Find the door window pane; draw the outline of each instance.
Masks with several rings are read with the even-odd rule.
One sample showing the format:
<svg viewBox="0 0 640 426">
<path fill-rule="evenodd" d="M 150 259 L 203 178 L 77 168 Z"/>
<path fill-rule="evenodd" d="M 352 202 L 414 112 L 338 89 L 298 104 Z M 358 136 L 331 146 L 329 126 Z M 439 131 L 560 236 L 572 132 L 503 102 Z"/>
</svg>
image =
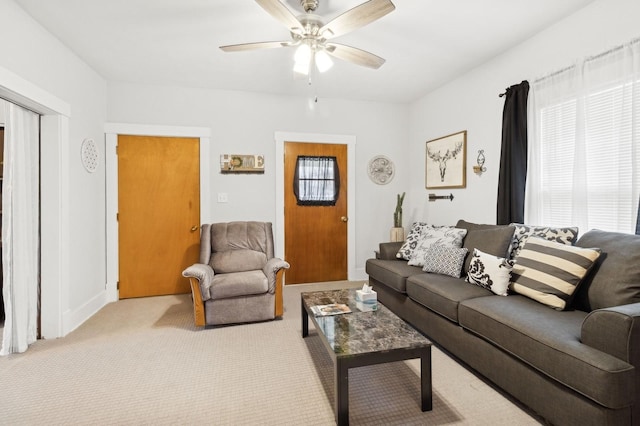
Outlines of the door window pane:
<svg viewBox="0 0 640 426">
<path fill-rule="evenodd" d="M 298 156 L 296 163 L 296 167 L 294 179 L 294 193 L 296 197 L 298 205 L 321 206 L 330 206 L 335 205 L 339 194 L 339 172 L 337 164 L 336 157 Z"/>
</svg>

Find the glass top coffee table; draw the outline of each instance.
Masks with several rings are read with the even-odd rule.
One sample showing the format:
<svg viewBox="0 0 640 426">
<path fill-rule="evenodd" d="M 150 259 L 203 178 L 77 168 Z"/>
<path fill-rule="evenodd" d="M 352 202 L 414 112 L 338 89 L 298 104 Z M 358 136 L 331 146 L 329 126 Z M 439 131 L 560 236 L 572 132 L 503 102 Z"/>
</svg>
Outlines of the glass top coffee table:
<svg viewBox="0 0 640 426">
<path fill-rule="evenodd" d="M 348 394 L 348 369 L 358 367 L 417 358 L 421 359 L 421 410 L 427 411 L 432 409 L 431 348 L 431 342 L 392 312 L 378 302 L 376 311 L 360 311 L 355 299 L 356 289 L 309 292 L 301 292 L 302 337 L 308 337 L 309 318 L 311 318 L 326 348 L 334 360 L 335 368 L 335 416 L 338 425 L 349 425 Z M 315 315 L 312 308 L 331 304 L 346 304 L 351 312 L 325 316 Z"/>
</svg>

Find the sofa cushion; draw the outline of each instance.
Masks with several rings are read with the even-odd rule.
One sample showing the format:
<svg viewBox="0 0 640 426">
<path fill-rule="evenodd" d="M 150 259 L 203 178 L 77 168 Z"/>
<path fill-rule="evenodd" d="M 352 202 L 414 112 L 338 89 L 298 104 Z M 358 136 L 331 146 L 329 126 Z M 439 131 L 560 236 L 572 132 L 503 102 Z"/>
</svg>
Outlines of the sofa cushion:
<svg viewBox="0 0 640 426">
<path fill-rule="evenodd" d="M 388 286 L 398 292 L 402 293 L 406 293 L 406 278 L 417 274 L 423 274 L 420 268 L 408 265 L 406 261 L 400 260 L 390 260 L 368 259 L 366 263 L 365 270 L 369 277 Z"/>
<path fill-rule="evenodd" d="M 515 230 L 509 250 L 509 255 L 511 259 L 515 259 L 526 242 L 529 237 L 533 236 L 560 243 L 569 245 L 573 245 L 577 239 L 578 231 L 578 227 L 555 227 L 533 226 L 516 223 L 510 224 L 515 227 Z"/>
<path fill-rule="evenodd" d="M 583 282 L 578 290 L 575 298 L 574 307 L 587 311 L 604 308 L 640 302 L 640 236 L 620 233 L 592 230 L 585 234 L 576 242 L 576 246 L 583 247 L 599 247 L 602 253 L 588 277 Z"/>
<path fill-rule="evenodd" d="M 268 287 L 268 280 L 262 270 L 252 271 L 231 273 L 216 275 L 214 276 L 210 290 L 211 299 L 215 300 L 243 296 L 261 294 L 267 293 Z"/>
<path fill-rule="evenodd" d="M 440 245 L 433 245 L 427 250 L 422 271 L 427 272 L 448 275 L 456 278 L 460 277 L 463 264 L 468 250 L 466 248 L 462 248 Z"/>
<path fill-rule="evenodd" d="M 489 290 L 498 295 L 503 296 L 507 296 L 511 277 L 511 272 L 513 268 L 513 264 L 510 260 L 485 253 L 475 248 L 465 281 L 469 283 L 474 284 Z"/>
<path fill-rule="evenodd" d="M 462 279 L 438 274 L 425 274 L 421 274 L 412 276 L 407 279 L 406 288 L 407 296 L 424 306 L 456 323 L 458 322 L 458 306 L 460 302 L 471 298 L 487 296 L 495 296 L 490 291 L 477 286 L 470 285 Z"/>
<path fill-rule="evenodd" d="M 507 297 L 488 297 L 469 299 L 461 302 L 459 308 L 459 322 L 462 327 L 478 335 L 516 357 L 546 375 L 608 408 L 620 408 L 630 405 L 635 399 L 635 370 L 632 365 L 580 342 L 581 325 L 588 313 L 580 311 L 556 311 L 523 296 L 514 295 Z"/>
<path fill-rule="evenodd" d="M 511 289 L 515 292 L 531 298 L 541 303 L 559 310 L 566 308 L 577 287 L 600 255 L 599 249 L 576 247 L 536 237 L 530 237 L 522 248 L 513 268 Z"/>
<path fill-rule="evenodd" d="M 429 228 L 433 226 L 424 222 L 414 222 L 411 227 L 409 233 L 401 247 L 395 256 L 399 259 L 409 260 L 414 251 L 418 244 L 423 230 Z"/>
<path fill-rule="evenodd" d="M 462 246 L 470 250 L 464 265 L 464 272 L 468 271 L 471 260 L 471 255 L 476 248 L 486 253 L 499 257 L 507 257 L 508 253 L 508 249 L 512 239 L 514 230 L 514 226 L 499 225 L 491 225 L 475 224 L 460 220 L 456 226 L 469 230 L 468 231 Z"/>
<path fill-rule="evenodd" d="M 455 228 L 450 226 L 439 226 L 428 229 L 424 229 L 421 235 L 417 246 L 413 252 L 408 262 L 409 265 L 414 266 L 424 266 L 425 258 L 430 247 L 434 245 L 441 245 L 458 248 L 462 246 L 462 243 L 467 231 L 466 229 Z"/>
</svg>

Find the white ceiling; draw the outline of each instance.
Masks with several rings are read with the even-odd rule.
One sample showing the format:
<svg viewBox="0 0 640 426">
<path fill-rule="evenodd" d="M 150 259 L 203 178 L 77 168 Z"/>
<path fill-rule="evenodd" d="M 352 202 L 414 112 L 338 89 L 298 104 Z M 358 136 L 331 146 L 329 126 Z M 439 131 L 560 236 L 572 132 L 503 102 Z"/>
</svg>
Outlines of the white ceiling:
<svg viewBox="0 0 640 426">
<path fill-rule="evenodd" d="M 222 52 L 217 46 L 247 42 L 288 40 L 290 36 L 286 28 L 267 13 L 254 0 L 15 0 L 18 4 L 106 79 L 112 81 L 249 91 L 291 95 L 298 95 L 391 102 L 410 102 L 503 52 L 593 1 L 587 0 L 393 0 L 397 9 L 376 22 L 332 40 L 369 51 L 388 60 L 379 70 L 373 70 L 337 60 L 331 70 L 314 78 L 311 89 L 305 79 L 294 78 L 292 70 L 294 49 L 290 48 L 228 53 Z M 365 0 L 321 0 L 317 13 L 327 21 Z M 303 13 L 298 0 L 281 0 L 297 15 Z"/>
</svg>

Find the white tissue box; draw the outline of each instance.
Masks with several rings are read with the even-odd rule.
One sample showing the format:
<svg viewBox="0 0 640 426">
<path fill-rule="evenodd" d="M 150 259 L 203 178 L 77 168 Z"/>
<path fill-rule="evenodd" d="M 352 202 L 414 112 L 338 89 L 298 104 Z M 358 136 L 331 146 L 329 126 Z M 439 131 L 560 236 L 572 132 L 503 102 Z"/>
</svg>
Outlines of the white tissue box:
<svg viewBox="0 0 640 426">
<path fill-rule="evenodd" d="M 356 300 L 356 306 L 359 311 L 364 312 L 373 311 L 377 311 L 378 306 L 377 304 L 377 300 L 373 300 L 369 302 L 364 302 Z"/>
<path fill-rule="evenodd" d="M 377 302 L 377 292 L 376 292 L 372 290 L 370 292 L 366 293 L 361 290 L 356 290 L 356 299 L 357 301 L 368 302 L 372 300 Z"/>
</svg>

